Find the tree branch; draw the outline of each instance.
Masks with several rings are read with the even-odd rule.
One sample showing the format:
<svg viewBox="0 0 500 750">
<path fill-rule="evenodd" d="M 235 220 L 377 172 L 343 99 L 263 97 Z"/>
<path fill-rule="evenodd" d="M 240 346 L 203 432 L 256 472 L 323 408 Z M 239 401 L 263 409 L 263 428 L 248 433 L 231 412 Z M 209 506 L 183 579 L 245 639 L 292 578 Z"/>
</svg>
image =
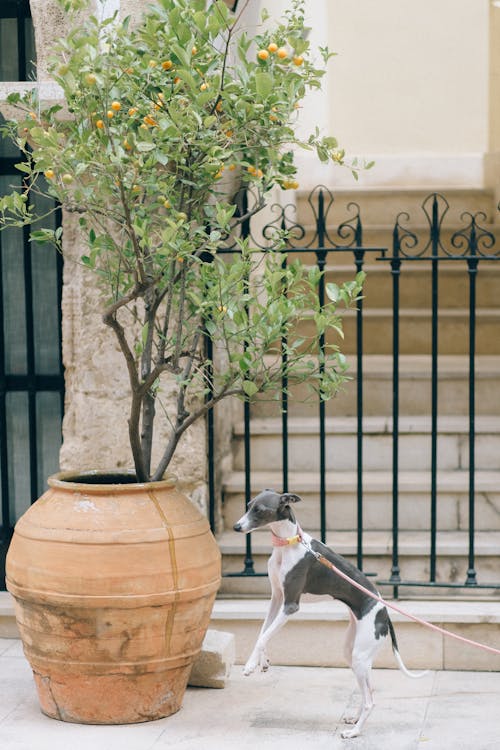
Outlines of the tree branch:
<svg viewBox="0 0 500 750">
<path fill-rule="evenodd" d="M 157 481 L 162 478 L 166 468 L 172 458 L 178 443 L 183 433 L 196 421 L 204 415 L 220 401 L 224 398 L 233 395 L 243 395 L 243 391 L 239 388 L 231 389 L 228 388 L 222 391 L 193 412 L 179 425 L 174 430 L 166 450 L 155 472 L 153 473 L 151 481 Z"/>
<path fill-rule="evenodd" d="M 108 308 L 103 315 L 103 322 L 113 330 L 125 359 L 132 393 L 132 397 L 129 421 L 129 437 L 138 481 L 147 481 L 147 473 L 142 454 L 140 438 L 140 421 L 141 405 L 140 382 L 135 359 L 133 352 L 129 345 L 125 330 L 116 317 L 118 310 L 141 296 L 142 290 L 141 286 L 136 284 L 129 294 L 123 297 Z"/>
</svg>

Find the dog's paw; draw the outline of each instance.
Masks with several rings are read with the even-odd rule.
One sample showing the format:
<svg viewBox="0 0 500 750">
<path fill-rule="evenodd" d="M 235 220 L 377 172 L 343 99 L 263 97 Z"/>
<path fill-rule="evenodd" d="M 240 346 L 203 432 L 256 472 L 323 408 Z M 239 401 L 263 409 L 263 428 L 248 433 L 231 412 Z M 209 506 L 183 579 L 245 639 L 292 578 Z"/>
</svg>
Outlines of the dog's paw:
<svg viewBox="0 0 500 750">
<path fill-rule="evenodd" d="M 341 737 L 344 739 L 348 739 L 357 737 L 360 735 L 360 731 L 355 725 L 352 729 L 346 730 L 341 733 Z"/>
<path fill-rule="evenodd" d="M 258 670 L 263 672 L 267 672 L 270 666 L 270 662 L 265 651 L 258 651 L 253 653 L 245 665 L 243 672 L 244 676 L 248 676 Z"/>
<path fill-rule="evenodd" d="M 251 658 L 245 665 L 243 671 L 243 675 L 245 676 L 249 676 L 254 673 L 257 668 L 258 664 L 258 663 L 257 659 Z"/>
<path fill-rule="evenodd" d="M 359 716 L 347 716 L 342 718 L 343 723 L 350 725 L 353 725 L 357 723 L 359 719 Z"/>
<path fill-rule="evenodd" d="M 263 654 L 260 659 L 260 669 L 262 672 L 266 672 L 269 670 L 270 666 L 270 661 L 266 654 Z"/>
</svg>

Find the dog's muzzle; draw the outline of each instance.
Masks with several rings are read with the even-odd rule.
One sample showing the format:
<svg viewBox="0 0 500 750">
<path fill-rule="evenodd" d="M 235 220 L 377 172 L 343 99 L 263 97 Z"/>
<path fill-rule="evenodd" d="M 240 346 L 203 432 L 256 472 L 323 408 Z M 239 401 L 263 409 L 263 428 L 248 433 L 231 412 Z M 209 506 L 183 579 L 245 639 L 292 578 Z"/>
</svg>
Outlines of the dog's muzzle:
<svg viewBox="0 0 500 750">
<path fill-rule="evenodd" d="M 253 530 L 255 527 L 246 516 L 241 517 L 233 526 L 233 530 L 237 532 L 248 533 Z"/>
</svg>

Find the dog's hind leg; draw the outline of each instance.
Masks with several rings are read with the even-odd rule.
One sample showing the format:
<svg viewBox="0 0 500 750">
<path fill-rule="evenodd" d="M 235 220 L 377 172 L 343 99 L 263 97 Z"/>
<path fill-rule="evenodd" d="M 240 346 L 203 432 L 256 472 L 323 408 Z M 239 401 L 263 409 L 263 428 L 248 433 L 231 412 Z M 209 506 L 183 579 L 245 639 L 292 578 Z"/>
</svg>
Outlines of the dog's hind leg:
<svg viewBox="0 0 500 750">
<path fill-rule="evenodd" d="M 344 646 L 344 657 L 349 667 L 353 666 L 352 665 L 352 654 L 354 642 L 356 631 L 356 619 L 350 609 L 349 611 L 350 621 L 346 632 Z"/>
<path fill-rule="evenodd" d="M 341 736 L 344 738 L 353 738 L 359 736 L 365 722 L 372 710 L 374 705 L 370 680 L 371 664 L 367 665 L 364 655 L 359 656 L 353 653 L 352 668 L 356 677 L 361 694 L 361 708 L 358 716 L 352 729 L 344 730 Z"/>
<path fill-rule="evenodd" d="M 349 612 L 349 622 L 345 637 L 344 646 L 344 657 L 349 667 L 352 667 L 353 650 L 357 627 L 357 621 L 350 609 Z M 355 716 L 348 715 L 342 720 L 347 724 L 355 724 L 359 721 L 360 711 L 358 710 Z"/>
<path fill-rule="evenodd" d="M 360 620 L 355 620 L 355 634 L 351 658 L 351 667 L 355 675 L 361 694 L 361 706 L 359 714 L 355 720 L 347 721 L 354 724 L 353 728 L 342 732 L 342 738 L 352 738 L 358 736 L 373 708 L 374 704 L 370 679 L 373 660 L 386 638 L 386 634 L 377 633 L 375 625 L 378 607 L 373 610 Z"/>
</svg>

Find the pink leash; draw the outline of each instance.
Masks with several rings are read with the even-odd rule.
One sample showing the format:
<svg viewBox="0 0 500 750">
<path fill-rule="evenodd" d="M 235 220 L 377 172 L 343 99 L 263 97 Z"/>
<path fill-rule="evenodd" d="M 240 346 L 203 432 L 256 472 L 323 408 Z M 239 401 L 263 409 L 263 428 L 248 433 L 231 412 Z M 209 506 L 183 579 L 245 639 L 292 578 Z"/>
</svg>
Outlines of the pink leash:
<svg viewBox="0 0 500 750">
<path fill-rule="evenodd" d="M 367 595 L 376 601 L 423 626 L 464 643 L 484 650 L 492 653 L 500 655 L 500 650 L 461 636 L 431 623 L 409 613 L 395 605 L 388 602 L 378 595 L 372 592 L 362 585 L 353 580 L 339 569 L 319 552 L 315 552 L 302 538 L 301 543 L 314 555 L 319 562 L 333 570 L 336 574 Z M 295 537 L 290 538 L 295 540 Z"/>
</svg>

